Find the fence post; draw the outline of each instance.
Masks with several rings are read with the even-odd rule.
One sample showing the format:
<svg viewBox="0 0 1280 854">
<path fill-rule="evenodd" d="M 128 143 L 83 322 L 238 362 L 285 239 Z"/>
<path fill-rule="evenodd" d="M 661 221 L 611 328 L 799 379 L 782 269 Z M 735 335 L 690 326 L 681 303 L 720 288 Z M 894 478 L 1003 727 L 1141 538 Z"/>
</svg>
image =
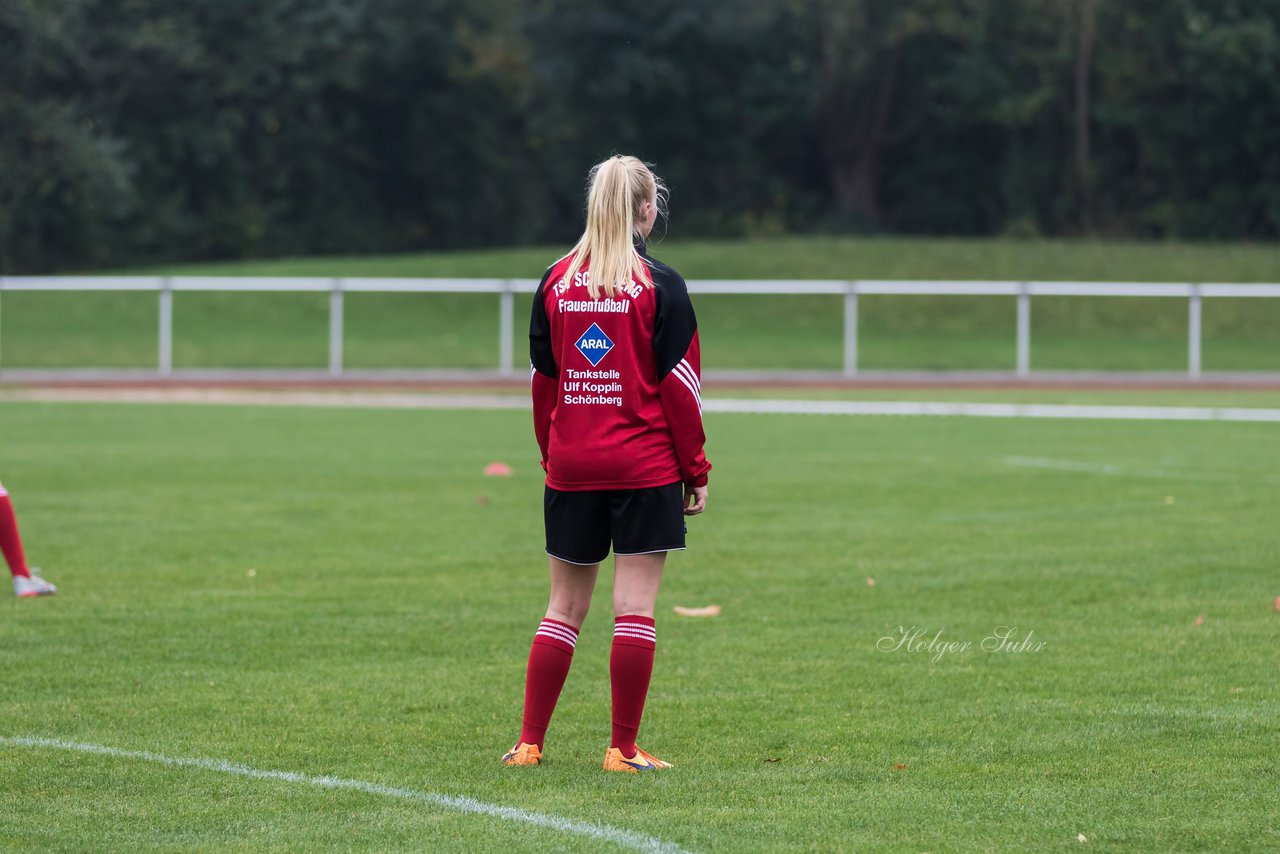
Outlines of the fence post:
<svg viewBox="0 0 1280 854">
<path fill-rule="evenodd" d="M 344 304 L 343 280 L 339 278 L 334 278 L 331 285 L 329 305 L 330 312 L 329 321 L 329 364 L 328 371 L 330 376 L 339 377 L 343 372 L 343 350 Z"/>
<path fill-rule="evenodd" d="M 504 279 L 500 296 L 499 325 L 500 344 L 499 349 L 499 373 L 503 376 L 511 376 L 515 374 L 513 360 L 514 356 L 512 339 L 513 333 L 514 297 L 513 281 Z"/>
<path fill-rule="evenodd" d="M 844 358 L 843 375 L 847 378 L 852 378 L 857 375 L 858 367 L 858 281 L 850 281 L 845 283 L 844 308 L 844 346 L 843 350 Z"/>
<path fill-rule="evenodd" d="M 1016 332 L 1016 374 L 1020 377 L 1028 377 L 1030 372 L 1030 293 L 1029 284 L 1025 282 L 1020 282 L 1017 295 Z"/>
<path fill-rule="evenodd" d="M 1198 379 L 1201 374 L 1201 345 L 1202 341 L 1201 318 L 1202 303 L 1200 284 L 1192 284 L 1189 300 L 1188 353 L 1188 374 L 1191 379 Z"/>
<path fill-rule="evenodd" d="M 173 369 L 172 353 L 173 349 L 172 333 L 173 329 L 173 285 L 171 277 L 163 277 L 160 283 L 159 296 L 158 364 L 158 371 L 161 377 L 170 377 Z"/>
</svg>

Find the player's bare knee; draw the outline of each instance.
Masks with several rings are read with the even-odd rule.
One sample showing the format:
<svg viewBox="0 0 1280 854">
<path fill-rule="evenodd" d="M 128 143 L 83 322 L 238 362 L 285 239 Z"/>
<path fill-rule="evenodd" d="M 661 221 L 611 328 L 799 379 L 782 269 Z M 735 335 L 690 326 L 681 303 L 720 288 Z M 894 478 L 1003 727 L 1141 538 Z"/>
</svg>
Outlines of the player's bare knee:
<svg viewBox="0 0 1280 854">
<path fill-rule="evenodd" d="M 615 616 L 631 615 L 653 617 L 656 604 L 653 597 L 643 596 L 627 596 L 614 596 L 614 612 Z"/>
<path fill-rule="evenodd" d="M 583 599 L 579 597 L 561 597 L 552 599 L 546 613 L 547 618 L 559 621 L 579 628 L 585 620 L 590 606 L 590 598 Z"/>
</svg>

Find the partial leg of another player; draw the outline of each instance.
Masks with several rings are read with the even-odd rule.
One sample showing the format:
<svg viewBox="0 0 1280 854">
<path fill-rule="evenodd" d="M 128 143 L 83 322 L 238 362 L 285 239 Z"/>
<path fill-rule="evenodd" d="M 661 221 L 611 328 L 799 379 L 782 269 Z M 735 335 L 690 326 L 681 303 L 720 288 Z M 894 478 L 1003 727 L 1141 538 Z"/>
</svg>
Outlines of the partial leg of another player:
<svg viewBox="0 0 1280 854">
<path fill-rule="evenodd" d="M 24 598 L 56 594 L 57 589 L 53 584 L 42 578 L 37 568 L 27 566 L 15 515 L 9 493 L 0 483 L 0 550 L 3 554 L 13 577 L 15 593 L 18 597 Z"/>
<path fill-rule="evenodd" d="M 636 740 L 650 683 L 656 647 L 655 606 L 666 557 L 666 552 L 616 556 L 614 598 L 615 626 L 610 659 L 610 672 L 612 695 L 612 740 L 604 761 L 605 770 L 635 773 L 672 767 L 638 747 Z"/>
<path fill-rule="evenodd" d="M 546 615 L 533 637 L 526 675 L 525 700 L 521 734 L 516 746 L 501 760 L 508 765 L 535 765 L 540 763 L 547 729 L 571 665 L 579 629 L 587 615 L 600 564 L 580 565 L 550 557 L 551 595 Z"/>
</svg>

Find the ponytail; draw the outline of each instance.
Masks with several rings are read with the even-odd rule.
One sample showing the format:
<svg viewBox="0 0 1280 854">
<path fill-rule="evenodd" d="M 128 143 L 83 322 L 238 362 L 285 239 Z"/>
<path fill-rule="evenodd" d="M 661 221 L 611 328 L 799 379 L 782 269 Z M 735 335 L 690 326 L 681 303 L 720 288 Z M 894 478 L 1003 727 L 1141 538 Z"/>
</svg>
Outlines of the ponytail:
<svg viewBox="0 0 1280 854">
<path fill-rule="evenodd" d="M 613 298 L 621 288 L 634 280 L 653 288 L 652 275 L 633 244 L 636 220 L 641 204 L 666 190 L 645 163 L 634 157 L 616 155 L 594 166 L 590 171 L 585 231 L 570 253 L 571 259 L 563 280 L 569 284 L 578 272 L 589 265 L 587 284 L 591 299 L 598 299 L 602 292 Z"/>
</svg>

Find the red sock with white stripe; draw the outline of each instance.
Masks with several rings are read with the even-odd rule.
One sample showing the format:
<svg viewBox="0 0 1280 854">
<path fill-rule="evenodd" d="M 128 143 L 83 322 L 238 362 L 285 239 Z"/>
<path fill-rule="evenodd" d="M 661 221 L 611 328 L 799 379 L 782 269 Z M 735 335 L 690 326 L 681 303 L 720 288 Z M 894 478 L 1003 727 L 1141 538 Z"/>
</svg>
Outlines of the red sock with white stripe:
<svg viewBox="0 0 1280 854">
<path fill-rule="evenodd" d="M 539 627 L 532 642 L 526 677 L 524 714 L 519 742 L 536 744 L 540 751 L 543 747 L 546 731 L 571 665 L 572 657 L 579 631 L 566 623 L 546 618 Z"/>
<path fill-rule="evenodd" d="M 13 576 L 29 577 L 29 571 L 27 567 L 20 537 L 18 531 L 16 518 L 8 492 L 0 485 L 0 550 L 3 554 Z"/>
<path fill-rule="evenodd" d="M 610 660 L 610 670 L 612 694 L 612 738 L 611 747 L 618 748 L 626 759 L 636 756 L 636 739 L 650 682 L 656 646 L 655 622 L 653 618 L 635 615 L 625 615 L 616 617 Z"/>
</svg>

